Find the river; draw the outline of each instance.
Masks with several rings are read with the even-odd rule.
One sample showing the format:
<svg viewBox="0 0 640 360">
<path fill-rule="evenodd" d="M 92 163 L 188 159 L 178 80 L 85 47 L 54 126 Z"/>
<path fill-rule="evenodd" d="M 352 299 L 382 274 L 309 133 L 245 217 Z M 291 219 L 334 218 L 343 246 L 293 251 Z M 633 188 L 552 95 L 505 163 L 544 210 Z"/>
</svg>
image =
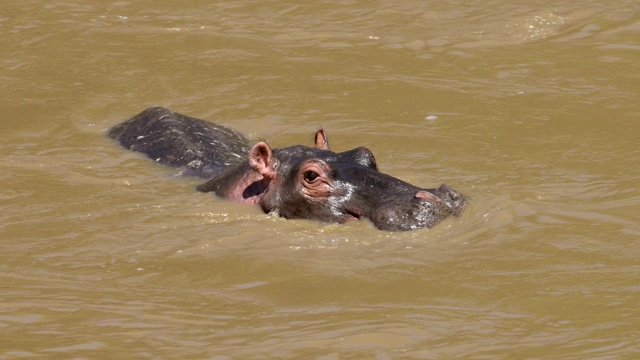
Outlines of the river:
<svg viewBox="0 0 640 360">
<path fill-rule="evenodd" d="M 0 128 L 0 359 L 454 359 L 636 359 L 640 354 L 640 7 L 639 1 L 415 1 L 373 2 L 330 0 L 307 4 L 291 1 L 130 1 L 14 1 L 0 6 Z M 323 126 L 335 151 L 365 146 L 372 150 L 382 171 L 425 188 L 447 183 L 474 199 L 462 217 L 447 220 L 432 229 L 395 233 L 376 230 L 366 221 L 337 225 L 282 219 L 246 205 L 228 202 L 196 191 L 197 179 L 175 177 L 175 171 L 124 149 L 106 137 L 107 129 L 154 104 L 222 124 L 276 147 L 312 143 L 313 132 Z"/>
</svg>

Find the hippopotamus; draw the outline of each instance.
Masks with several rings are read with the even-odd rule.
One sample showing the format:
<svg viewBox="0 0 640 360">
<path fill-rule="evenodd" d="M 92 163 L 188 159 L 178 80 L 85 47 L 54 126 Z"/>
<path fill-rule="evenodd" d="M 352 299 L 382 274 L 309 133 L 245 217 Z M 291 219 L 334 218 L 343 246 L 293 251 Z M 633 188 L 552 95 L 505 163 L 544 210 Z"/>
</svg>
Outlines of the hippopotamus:
<svg viewBox="0 0 640 360">
<path fill-rule="evenodd" d="M 253 144 L 242 134 L 225 126 L 180 114 L 156 105 L 147 109 L 128 120 L 110 129 L 107 135 L 129 150 L 140 152 L 159 163 L 180 168 L 181 173 L 208 179 L 196 188 L 202 192 L 211 192 L 224 199 L 258 205 L 266 213 L 276 213 L 287 219 L 309 219 L 338 224 L 366 217 L 378 230 L 398 231 L 432 227 L 448 216 L 460 216 L 468 201 L 467 197 L 445 184 L 435 188 L 421 188 L 379 171 L 375 157 L 369 149 L 360 147 L 340 153 L 330 150 L 327 134 L 322 128 L 315 133 L 313 146 L 297 145 L 272 149 L 264 140 Z"/>
</svg>

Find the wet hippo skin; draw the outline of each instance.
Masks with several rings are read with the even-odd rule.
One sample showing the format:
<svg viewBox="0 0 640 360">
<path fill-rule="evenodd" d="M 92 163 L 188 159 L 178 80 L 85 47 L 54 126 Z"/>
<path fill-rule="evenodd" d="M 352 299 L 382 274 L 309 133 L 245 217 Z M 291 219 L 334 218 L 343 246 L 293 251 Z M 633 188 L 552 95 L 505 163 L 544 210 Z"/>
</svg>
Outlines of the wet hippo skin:
<svg viewBox="0 0 640 360">
<path fill-rule="evenodd" d="M 273 212 L 290 219 L 309 219 L 337 223 L 363 218 L 369 219 L 380 230 L 397 231 L 431 227 L 450 215 L 457 216 L 463 212 L 468 199 L 446 184 L 434 189 L 420 188 L 378 171 L 376 160 L 370 150 L 360 147 L 344 152 L 331 152 L 326 133 L 321 129 L 316 132 L 313 147 L 298 145 L 273 149 L 266 143 L 261 141 L 253 145 L 240 133 L 220 125 L 180 114 L 161 107 L 152 107 L 109 130 L 108 135 L 130 150 L 140 152 L 159 163 L 181 168 L 183 173 L 210 179 L 196 188 L 202 192 L 211 192 L 225 199 L 259 205 L 266 213 Z"/>
</svg>

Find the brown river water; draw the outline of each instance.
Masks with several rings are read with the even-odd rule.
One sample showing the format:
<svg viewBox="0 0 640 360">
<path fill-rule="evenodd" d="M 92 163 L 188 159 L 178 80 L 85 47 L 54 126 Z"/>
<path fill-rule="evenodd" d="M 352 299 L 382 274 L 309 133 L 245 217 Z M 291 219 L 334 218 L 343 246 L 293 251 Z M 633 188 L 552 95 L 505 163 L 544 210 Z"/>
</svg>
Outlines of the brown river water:
<svg viewBox="0 0 640 360">
<path fill-rule="evenodd" d="M 431 1 L 401 0 L 393 2 L 322 1 L 305 4 L 293 1 L 50 1 L 22 0 L 0 5 L 0 359 L 454 359 L 640 359 L 640 2 L 633 0 L 606 1 Z M 434 229 L 395 233 L 376 230 L 366 221 L 337 225 L 279 218 L 247 205 L 232 203 L 195 191 L 198 179 L 176 177 L 174 170 L 127 151 L 106 137 L 105 130 L 154 104 L 220 123 L 276 146 L 311 144 L 313 133 L 322 125 L 336 151 L 367 145 L 383 171 L 425 188 L 447 183 L 472 197 L 473 203 L 460 218 L 446 220 Z"/>
</svg>

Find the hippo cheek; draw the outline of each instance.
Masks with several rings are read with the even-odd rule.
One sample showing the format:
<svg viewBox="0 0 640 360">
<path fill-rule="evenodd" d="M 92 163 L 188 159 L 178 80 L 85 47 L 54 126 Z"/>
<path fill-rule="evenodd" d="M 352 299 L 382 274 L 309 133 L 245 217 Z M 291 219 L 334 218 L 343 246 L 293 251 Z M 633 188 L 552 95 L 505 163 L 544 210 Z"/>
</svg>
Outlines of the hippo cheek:
<svg viewBox="0 0 640 360">
<path fill-rule="evenodd" d="M 323 221 L 333 223 L 344 223 L 358 221 L 363 215 L 363 210 L 359 207 L 346 205 L 343 196 L 330 196 L 319 199 L 311 199 L 310 203 L 314 203 L 311 207 L 318 209 L 318 213 L 316 217 Z"/>
<path fill-rule="evenodd" d="M 415 223 L 414 219 L 411 219 L 409 213 L 393 206 L 383 206 L 376 209 L 368 217 L 375 227 L 381 230 L 394 231 L 409 230 L 413 228 L 418 228 Z"/>
</svg>

